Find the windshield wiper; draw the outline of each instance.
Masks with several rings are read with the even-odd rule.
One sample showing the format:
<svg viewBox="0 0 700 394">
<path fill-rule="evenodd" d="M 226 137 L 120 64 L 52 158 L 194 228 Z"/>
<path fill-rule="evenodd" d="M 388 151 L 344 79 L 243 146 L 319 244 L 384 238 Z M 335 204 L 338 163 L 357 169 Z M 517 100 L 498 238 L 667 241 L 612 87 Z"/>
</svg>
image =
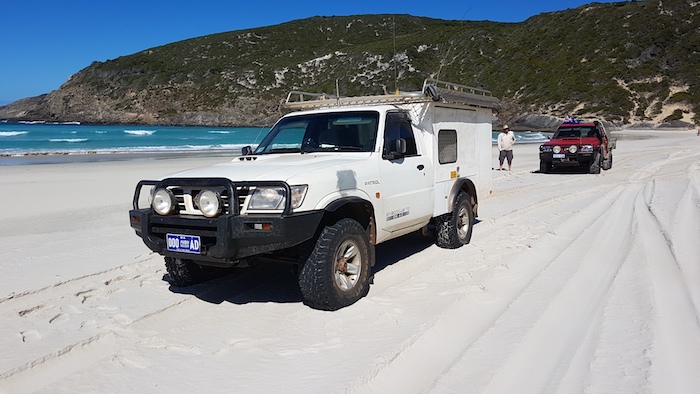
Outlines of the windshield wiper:
<svg viewBox="0 0 700 394">
<path fill-rule="evenodd" d="M 306 147 L 302 149 L 302 153 L 315 152 L 327 152 L 331 151 L 335 152 L 344 151 L 364 151 L 364 148 L 356 146 L 350 145 L 342 145 L 322 144 L 321 146 L 313 147 Z"/>
<path fill-rule="evenodd" d="M 361 147 L 355 146 L 339 146 L 338 148 L 342 151 L 363 151 L 365 150 Z"/>
<path fill-rule="evenodd" d="M 300 148 L 275 148 L 262 152 L 262 154 L 277 153 L 297 153 L 301 151 Z"/>
</svg>

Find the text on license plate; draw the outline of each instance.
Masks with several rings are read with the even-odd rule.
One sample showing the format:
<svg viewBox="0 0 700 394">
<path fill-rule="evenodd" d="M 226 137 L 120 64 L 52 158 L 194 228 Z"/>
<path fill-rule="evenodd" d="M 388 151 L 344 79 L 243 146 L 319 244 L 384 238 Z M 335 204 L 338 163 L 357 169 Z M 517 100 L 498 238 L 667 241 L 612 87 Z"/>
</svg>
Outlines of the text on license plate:
<svg viewBox="0 0 700 394">
<path fill-rule="evenodd" d="M 167 249 L 170 251 L 186 253 L 194 253 L 199 254 L 201 246 L 200 237 L 198 236 L 187 235 L 171 234 L 167 234 Z"/>
<path fill-rule="evenodd" d="M 553 158 L 565 158 L 565 154 L 563 153 L 555 154 L 557 153 L 553 154 Z"/>
</svg>

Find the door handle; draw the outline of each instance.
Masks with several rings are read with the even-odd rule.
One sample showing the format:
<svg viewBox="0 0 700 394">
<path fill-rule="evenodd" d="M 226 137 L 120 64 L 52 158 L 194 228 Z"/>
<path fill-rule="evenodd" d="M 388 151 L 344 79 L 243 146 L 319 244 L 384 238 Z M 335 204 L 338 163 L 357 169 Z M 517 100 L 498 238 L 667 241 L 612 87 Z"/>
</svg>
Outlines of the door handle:
<svg viewBox="0 0 700 394">
<path fill-rule="evenodd" d="M 423 164 L 419 164 L 417 167 L 418 170 L 423 170 L 425 168 Z"/>
</svg>

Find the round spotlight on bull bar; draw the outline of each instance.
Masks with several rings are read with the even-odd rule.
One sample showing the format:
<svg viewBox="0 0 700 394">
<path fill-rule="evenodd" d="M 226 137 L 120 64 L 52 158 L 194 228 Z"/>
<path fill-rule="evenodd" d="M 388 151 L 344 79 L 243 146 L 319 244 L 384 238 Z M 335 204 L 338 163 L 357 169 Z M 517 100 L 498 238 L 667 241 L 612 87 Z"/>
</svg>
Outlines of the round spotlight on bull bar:
<svg viewBox="0 0 700 394">
<path fill-rule="evenodd" d="M 577 152 L 578 148 L 578 146 L 576 145 L 571 145 L 568 149 L 569 152 L 573 154 Z"/>
<path fill-rule="evenodd" d="M 553 153 L 557 154 L 561 152 L 561 147 L 557 145 L 553 147 Z"/>
<path fill-rule="evenodd" d="M 157 214 L 164 215 L 168 215 L 175 210 L 176 203 L 176 199 L 173 193 L 169 189 L 163 188 L 159 188 L 154 192 L 152 200 L 152 207 Z"/>
<path fill-rule="evenodd" d="M 221 213 L 223 204 L 221 197 L 219 193 L 215 191 L 207 189 L 204 189 L 196 196 L 195 201 L 200 211 L 207 217 L 212 218 L 217 216 Z"/>
</svg>

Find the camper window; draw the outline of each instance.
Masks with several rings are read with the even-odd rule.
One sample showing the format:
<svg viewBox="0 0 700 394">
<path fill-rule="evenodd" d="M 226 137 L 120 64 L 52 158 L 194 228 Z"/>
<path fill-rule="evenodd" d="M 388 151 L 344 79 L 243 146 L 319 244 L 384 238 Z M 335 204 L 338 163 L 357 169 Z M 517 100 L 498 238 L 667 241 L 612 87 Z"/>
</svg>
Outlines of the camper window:
<svg viewBox="0 0 700 394">
<path fill-rule="evenodd" d="M 455 163 L 457 160 L 457 134 L 456 130 L 445 129 L 447 130 L 440 130 L 438 133 L 438 153 L 439 163 L 442 164 Z"/>
</svg>

